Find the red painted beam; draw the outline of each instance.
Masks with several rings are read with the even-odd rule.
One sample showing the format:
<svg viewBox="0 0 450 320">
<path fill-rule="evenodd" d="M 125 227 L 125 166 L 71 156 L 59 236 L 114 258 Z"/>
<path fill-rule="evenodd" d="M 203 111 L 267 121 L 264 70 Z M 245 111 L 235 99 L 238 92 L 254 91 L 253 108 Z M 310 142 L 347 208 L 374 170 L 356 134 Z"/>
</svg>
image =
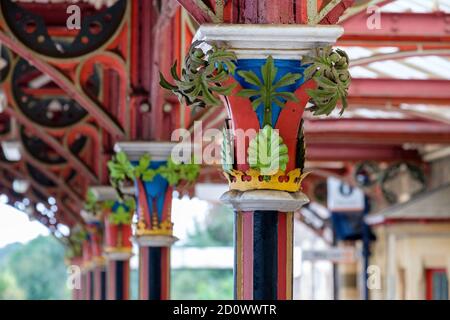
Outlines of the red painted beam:
<svg viewBox="0 0 450 320">
<path fill-rule="evenodd" d="M 223 23 L 256 24 L 307 24 L 307 10 L 306 1 L 301 0 L 230 0 L 224 2 L 226 3 L 223 9 Z M 210 23 L 214 21 L 212 15 L 219 17 L 215 2 L 211 0 L 177 0 L 199 24 Z M 320 22 L 320 24 L 334 24 L 338 22 L 339 18 L 344 12 L 349 7 L 353 4 L 354 0 L 341 0 Z M 318 9 L 322 8 L 331 1 L 318 1 Z M 207 6 L 210 9 L 208 14 Z M 203 7 L 200 2 L 203 2 Z"/>
<path fill-rule="evenodd" d="M 402 103 L 433 104 L 440 105 L 450 105 L 450 81 L 446 80 L 436 80 L 430 79 L 426 80 L 386 79 L 362 79 L 358 78 L 352 80 L 349 91 L 349 100 L 350 104 L 367 105 L 385 105 L 388 103 L 395 105 Z"/>
<path fill-rule="evenodd" d="M 340 16 L 344 13 L 346 9 L 352 6 L 354 2 L 354 0 L 343 0 L 330 11 L 320 23 L 321 24 L 336 24 L 339 20 Z"/>
<path fill-rule="evenodd" d="M 201 9 L 198 5 L 195 0 L 177 0 L 184 8 L 199 24 L 206 23 L 210 23 L 211 19 L 205 11 Z"/>
<path fill-rule="evenodd" d="M 362 145 L 340 144 L 329 144 L 307 143 L 307 157 L 308 161 L 352 161 L 350 162 L 367 161 L 416 161 L 421 160 L 420 156 L 416 150 L 405 150 L 397 146 L 375 145 Z"/>
<path fill-rule="evenodd" d="M 305 138 L 308 143 L 335 143 L 358 144 L 381 144 L 386 145 L 393 144 L 416 143 L 435 143 L 450 144 L 450 125 L 429 121 L 407 120 L 390 120 L 344 119 L 334 119 L 330 120 L 309 120 L 305 121 Z"/>
<path fill-rule="evenodd" d="M 347 45 L 372 45 L 377 46 L 416 47 L 420 45 L 425 47 L 430 46 L 435 48 L 444 47 L 450 47 L 450 14 L 441 12 L 431 13 L 413 13 L 409 12 L 399 13 L 381 13 L 381 24 L 379 29 L 369 29 L 368 22 L 371 16 L 364 11 L 359 14 L 352 17 L 342 23 L 345 30 L 344 35 L 338 40 L 338 45 L 342 46 Z"/>
</svg>

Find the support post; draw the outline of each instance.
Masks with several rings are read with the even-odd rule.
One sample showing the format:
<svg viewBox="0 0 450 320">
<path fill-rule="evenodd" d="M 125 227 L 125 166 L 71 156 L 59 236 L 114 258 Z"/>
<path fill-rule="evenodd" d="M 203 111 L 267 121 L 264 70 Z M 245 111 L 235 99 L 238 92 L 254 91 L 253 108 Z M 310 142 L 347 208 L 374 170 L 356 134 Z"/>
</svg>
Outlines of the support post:
<svg viewBox="0 0 450 320">
<path fill-rule="evenodd" d="M 132 235 L 131 220 L 133 212 L 130 212 L 129 208 L 125 208 L 123 203 L 118 201 L 116 192 L 112 187 L 106 186 L 96 186 L 89 188 L 99 203 L 103 203 L 102 213 L 104 230 L 103 255 L 106 260 L 106 300 L 128 300 L 130 296 L 130 259 L 132 256 L 132 246 L 131 239 Z M 129 221 L 115 220 L 114 215 L 119 213 L 120 209 L 124 209 L 120 212 L 129 212 Z M 134 188 L 127 188 L 123 191 L 127 194 L 133 194 Z"/>
<path fill-rule="evenodd" d="M 173 224 L 171 218 L 172 189 L 166 179 L 157 174 L 152 181 L 144 181 L 138 178 L 135 182 L 135 193 L 137 201 L 137 216 L 138 220 L 134 236 L 135 241 L 139 247 L 139 300 L 168 300 L 170 296 L 170 248 L 177 238 L 173 236 Z M 150 169 L 156 169 L 166 164 L 171 154 L 174 143 L 162 142 L 125 142 L 116 144 L 116 151 L 124 151 L 132 163 L 136 164 L 143 155 L 148 154 L 151 158 Z"/>
<path fill-rule="evenodd" d="M 89 274 L 91 290 L 90 297 L 91 295 L 91 300 L 106 300 L 106 262 L 103 256 L 102 243 L 102 236 L 100 226 L 96 225 L 91 228 L 96 231 L 91 232 L 89 236 L 89 240 L 92 250 L 92 265 L 91 270 Z"/>
<path fill-rule="evenodd" d="M 93 300 L 94 294 L 93 269 L 92 254 L 91 247 L 89 238 L 83 241 L 82 248 L 83 259 L 82 276 L 83 300 Z"/>
<path fill-rule="evenodd" d="M 235 273 L 235 298 L 240 299 L 292 299 L 293 213 L 307 203 L 308 199 L 301 191 L 301 181 L 303 177 L 304 153 L 304 145 L 302 125 L 302 115 L 309 98 L 305 90 L 316 85 L 310 81 L 305 81 L 304 72 L 308 65 L 302 64 L 302 57 L 312 54 L 314 48 L 321 47 L 334 43 L 343 32 L 342 28 L 337 26 L 261 25 L 222 25 L 201 25 L 195 38 L 234 52 L 237 57 L 234 79 L 237 84 L 237 92 L 244 88 L 248 93 L 258 91 L 247 98 L 234 94 L 227 97 L 226 106 L 229 113 L 231 133 L 227 143 L 232 144 L 229 149 L 236 152 L 232 169 L 223 167 L 230 184 L 230 190 L 222 196 L 221 200 L 233 206 L 236 212 Z M 283 155 L 284 167 L 280 166 L 280 157 L 277 169 L 265 174 L 259 161 L 261 150 L 266 150 L 270 147 L 259 147 L 260 141 L 274 135 L 279 143 L 271 140 L 270 144 L 278 143 L 280 149 L 286 150 L 287 155 Z M 277 92 L 283 92 L 297 102 L 287 101 L 280 95 L 282 103 L 262 98 L 262 92 L 270 92 L 279 80 L 292 75 L 296 75 L 296 80 L 278 87 Z M 253 150 L 258 146 L 258 162 L 250 163 L 250 147 L 253 141 Z M 261 140 L 255 142 L 255 135 L 249 137 L 250 142 L 238 138 L 247 135 L 250 130 L 262 135 Z M 274 162 L 274 155 L 270 155 L 270 170 Z M 244 157 L 238 150 L 245 150 Z"/>
</svg>

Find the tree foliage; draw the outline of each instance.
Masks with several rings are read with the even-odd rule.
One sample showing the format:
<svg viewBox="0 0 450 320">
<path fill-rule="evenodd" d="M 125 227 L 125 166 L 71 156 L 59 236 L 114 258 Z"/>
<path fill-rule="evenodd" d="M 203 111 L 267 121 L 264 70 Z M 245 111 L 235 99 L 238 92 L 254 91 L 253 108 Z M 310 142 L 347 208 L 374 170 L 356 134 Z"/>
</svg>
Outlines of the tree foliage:
<svg viewBox="0 0 450 320">
<path fill-rule="evenodd" d="M 64 246 L 60 243 L 52 236 L 41 236 L 23 245 L 20 245 L 6 255 L 2 256 L 0 275 L 0 299 L 34 299 L 38 300 L 59 299 L 65 299 L 69 298 L 70 294 L 69 290 L 66 286 L 66 267 L 64 261 Z"/>
</svg>

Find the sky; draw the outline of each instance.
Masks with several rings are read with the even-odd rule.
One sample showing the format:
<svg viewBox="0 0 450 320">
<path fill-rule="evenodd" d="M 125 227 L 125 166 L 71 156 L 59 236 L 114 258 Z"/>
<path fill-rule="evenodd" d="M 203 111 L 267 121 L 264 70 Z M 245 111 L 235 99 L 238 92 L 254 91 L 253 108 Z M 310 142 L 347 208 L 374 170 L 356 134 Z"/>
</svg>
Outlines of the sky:
<svg viewBox="0 0 450 320">
<path fill-rule="evenodd" d="M 49 235 L 49 230 L 37 221 L 30 221 L 27 215 L 11 206 L 0 203 L 0 248 L 12 243 L 17 242 L 25 243 L 35 238 L 40 235 Z"/>
</svg>

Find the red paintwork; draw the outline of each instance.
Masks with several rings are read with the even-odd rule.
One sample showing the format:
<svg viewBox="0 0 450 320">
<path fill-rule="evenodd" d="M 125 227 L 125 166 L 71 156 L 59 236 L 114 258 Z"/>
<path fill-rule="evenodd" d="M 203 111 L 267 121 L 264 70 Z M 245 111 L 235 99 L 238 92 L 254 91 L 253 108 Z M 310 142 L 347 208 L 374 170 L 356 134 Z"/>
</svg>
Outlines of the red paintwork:
<svg viewBox="0 0 450 320">
<path fill-rule="evenodd" d="M 450 143 L 450 126 L 438 122 L 421 120 L 390 120 L 344 119 L 332 119 L 328 120 L 309 120 L 305 121 L 305 138 L 308 143 L 340 143 L 383 144 L 387 145 L 392 144 L 402 144 L 407 142 L 426 143 Z"/>
<path fill-rule="evenodd" d="M 436 272 L 446 272 L 446 269 L 444 268 L 431 268 L 425 270 L 426 284 L 426 300 L 433 300 L 433 274 Z"/>
<path fill-rule="evenodd" d="M 287 251 L 289 248 L 287 242 L 287 236 L 289 232 L 292 232 L 292 230 L 287 230 L 287 217 L 285 213 L 279 212 L 278 215 L 278 234 L 277 253 L 278 257 L 277 266 L 278 273 L 277 278 L 277 298 L 280 300 L 287 300 L 288 296 L 287 289 L 287 275 L 286 271 L 288 262 L 287 260 Z M 292 279 L 289 280 L 292 281 Z"/>
<path fill-rule="evenodd" d="M 434 48 L 449 48 L 450 36 L 448 32 L 448 22 L 450 14 L 441 12 L 431 13 L 415 13 L 409 12 L 395 13 L 383 12 L 381 18 L 381 29 L 368 29 L 367 24 L 368 14 L 364 11 L 359 14 L 352 17 L 342 23 L 345 30 L 344 34 L 338 41 L 338 45 L 356 45 L 363 44 L 367 46 L 370 44 L 380 46 L 392 46 L 404 48 L 411 47 L 416 48 L 420 45 L 422 49 L 428 48 L 431 44 Z"/>
<path fill-rule="evenodd" d="M 145 189 L 142 181 L 138 180 L 137 182 L 138 190 L 138 203 L 137 212 L 138 220 L 139 220 L 143 219 L 145 222 L 147 226 L 151 226 L 150 208 L 148 206 L 148 201 L 147 201 Z"/>
<path fill-rule="evenodd" d="M 248 300 L 253 299 L 253 238 L 253 212 L 242 212 L 242 235 L 240 235 L 242 238 L 241 248 L 238 248 L 238 250 L 242 250 L 242 261 L 239 262 L 242 264 L 242 273 L 241 277 L 243 282 L 243 286 L 242 291 L 243 295 L 243 299 Z"/>
<path fill-rule="evenodd" d="M 101 257 L 102 257 L 102 240 L 100 235 L 96 232 L 92 233 L 91 232 L 90 238 L 91 236 L 90 241 L 92 258 Z"/>
<path fill-rule="evenodd" d="M 288 102 L 281 112 L 275 128 L 279 130 L 280 135 L 287 146 L 289 151 L 289 160 L 286 171 L 287 172 L 296 168 L 295 163 L 299 128 L 305 107 L 309 99 L 309 97 L 306 92 L 307 89 L 311 89 L 315 87 L 315 82 L 309 81 L 301 86 L 295 93 L 295 94 L 299 101 L 298 103 Z"/>
<path fill-rule="evenodd" d="M 312 81 L 301 86 L 295 93 L 300 103 L 288 102 L 281 112 L 275 128 L 279 130 L 280 135 L 287 146 L 289 151 L 289 162 L 287 166 L 287 171 L 295 169 L 296 149 L 299 128 L 305 105 L 309 99 L 306 94 L 305 90 L 314 86 Z M 249 99 L 240 97 L 234 95 L 229 97 L 227 107 L 233 130 L 239 129 L 244 130 L 252 129 L 258 132 L 260 128 L 256 113 L 253 110 Z M 235 154 L 238 156 L 245 155 L 245 159 L 236 159 L 237 166 L 238 170 L 248 170 L 247 152 L 241 152 L 240 147 L 247 151 L 249 139 L 246 139 L 245 146 L 238 143 L 235 144 L 237 149 Z"/>
<path fill-rule="evenodd" d="M 347 141 L 340 143 L 308 143 L 308 136 L 307 138 L 307 159 L 310 161 L 349 161 L 353 162 L 366 161 L 384 161 L 391 162 L 403 160 L 408 160 L 419 161 L 421 158 L 416 150 L 405 150 L 399 146 L 383 145 L 384 144 L 376 145 L 352 144 L 352 141 Z"/>
<path fill-rule="evenodd" d="M 355 105 L 379 105 L 383 106 L 389 103 L 392 105 L 398 105 L 402 103 L 443 105 L 450 105 L 450 80 L 438 80 L 430 79 L 426 80 L 402 79 L 385 79 L 381 78 L 375 79 L 354 78 L 349 89 L 349 103 Z"/>
<path fill-rule="evenodd" d="M 170 247 L 163 247 L 165 248 L 161 248 L 161 300 L 169 300 L 170 298 L 170 271 L 171 273 L 170 266 Z"/>
<path fill-rule="evenodd" d="M 307 14 L 306 1 L 300 0 L 231 0 L 226 3 L 224 10 L 224 23 L 267 24 L 306 24 L 307 20 Z M 200 24 L 213 22 L 211 17 L 201 10 L 194 0 L 177 0 L 194 18 Z M 335 7 L 321 22 L 321 24 L 334 24 L 342 14 L 353 2 L 353 0 L 344 0 Z M 318 10 L 330 1 L 318 0 Z M 215 12 L 215 1 L 205 1 Z"/>
<path fill-rule="evenodd" d="M 83 241 L 82 245 L 83 263 L 88 263 L 91 261 L 92 257 L 92 249 L 89 239 L 88 241 L 87 239 Z"/>
<path fill-rule="evenodd" d="M 131 225 L 122 225 L 124 224 L 118 225 L 112 224 L 109 219 L 111 212 L 107 212 L 105 215 L 104 224 L 104 243 L 105 247 L 110 248 L 132 248 L 132 244 L 131 240 L 132 234 L 132 230 Z"/>
</svg>

